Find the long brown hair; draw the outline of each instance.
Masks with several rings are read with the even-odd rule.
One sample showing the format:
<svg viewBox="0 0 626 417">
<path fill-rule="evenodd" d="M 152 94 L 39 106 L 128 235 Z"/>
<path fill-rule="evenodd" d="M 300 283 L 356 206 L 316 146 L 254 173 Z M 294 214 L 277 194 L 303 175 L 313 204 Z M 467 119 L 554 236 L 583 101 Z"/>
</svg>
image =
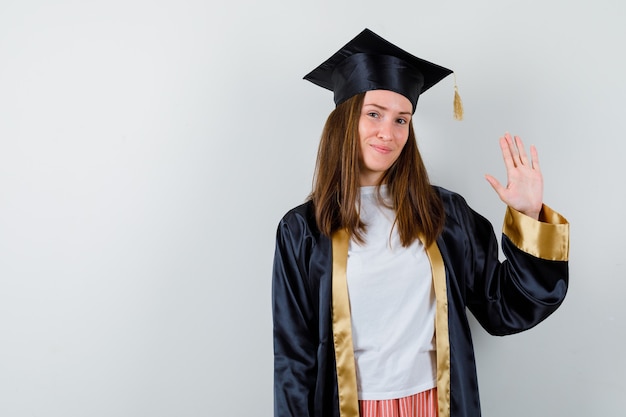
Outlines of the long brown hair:
<svg viewBox="0 0 626 417">
<path fill-rule="evenodd" d="M 367 225 L 360 220 L 357 209 L 357 204 L 360 199 L 360 181 L 359 160 L 360 150 L 358 126 L 365 94 L 361 93 L 340 104 L 330 113 L 323 130 L 319 146 L 312 191 L 309 197 L 314 203 L 317 224 L 321 232 L 328 236 L 340 228 L 346 228 L 348 233 L 358 241 L 363 242 Z M 427 246 L 433 243 L 442 231 L 445 218 L 442 202 L 436 190 L 431 186 L 426 169 L 418 149 L 412 122 L 409 127 L 409 137 L 398 159 L 383 175 L 379 185 L 386 183 L 396 216 L 395 223 L 403 246 L 407 247 L 416 239 L 421 238 Z"/>
</svg>

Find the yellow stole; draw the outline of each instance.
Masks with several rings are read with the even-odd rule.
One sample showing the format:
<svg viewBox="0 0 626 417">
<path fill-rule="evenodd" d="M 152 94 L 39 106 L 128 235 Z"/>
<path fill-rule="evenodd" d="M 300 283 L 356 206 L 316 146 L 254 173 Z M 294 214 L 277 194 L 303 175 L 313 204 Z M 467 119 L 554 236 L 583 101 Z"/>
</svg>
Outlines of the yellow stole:
<svg viewBox="0 0 626 417">
<path fill-rule="evenodd" d="M 349 236 L 346 230 L 342 229 L 334 233 L 332 237 L 332 318 L 338 389 L 340 417 L 359 417 L 359 412 L 356 377 L 356 371 L 352 338 L 351 318 L 346 276 L 349 241 Z M 426 250 L 432 268 L 433 282 L 436 298 L 436 322 L 435 326 L 437 349 L 437 382 L 439 417 L 450 417 L 450 351 L 448 329 L 448 310 L 446 280 L 444 265 L 439 249 L 434 242 Z"/>
</svg>

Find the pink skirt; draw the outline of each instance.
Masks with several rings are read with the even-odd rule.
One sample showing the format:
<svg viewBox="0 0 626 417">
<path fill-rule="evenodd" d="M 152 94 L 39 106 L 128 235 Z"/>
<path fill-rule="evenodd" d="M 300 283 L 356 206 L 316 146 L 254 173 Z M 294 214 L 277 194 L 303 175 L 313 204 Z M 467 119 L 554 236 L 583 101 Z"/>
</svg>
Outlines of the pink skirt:
<svg viewBox="0 0 626 417">
<path fill-rule="evenodd" d="M 359 400 L 360 417 L 438 417 L 437 389 L 433 388 L 410 396 L 397 399 L 383 400 Z"/>
</svg>

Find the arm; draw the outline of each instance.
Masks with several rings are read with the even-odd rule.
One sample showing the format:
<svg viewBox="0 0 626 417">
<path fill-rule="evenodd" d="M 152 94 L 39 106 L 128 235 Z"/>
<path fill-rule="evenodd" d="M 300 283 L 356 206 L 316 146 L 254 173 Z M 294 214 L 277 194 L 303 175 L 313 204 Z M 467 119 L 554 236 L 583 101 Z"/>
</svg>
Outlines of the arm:
<svg viewBox="0 0 626 417">
<path fill-rule="evenodd" d="M 463 221 L 470 227 L 467 231 L 470 237 L 472 262 L 474 266 L 473 274 L 467 277 L 468 291 L 468 306 L 487 331 L 494 334 L 507 334 L 531 328 L 549 315 L 563 302 L 568 284 L 569 225 L 564 218 L 543 204 L 543 181 L 536 149 L 531 146 L 531 161 L 526 155 L 522 141 L 519 137 L 512 138 L 508 133 L 499 139 L 507 174 L 507 187 L 502 186 L 494 177 L 487 175 L 487 179 L 501 199 L 508 206 L 503 229 L 502 247 L 507 260 L 501 263 L 498 258 L 497 245 L 491 227 L 485 219 L 470 210 Z"/>
<path fill-rule="evenodd" d="M 469 238 L 468 255 L 468 264 L 473 266 L 465 275 L 467 306 L 485 329 L 490 333 L 496 335 L 511 334 L 532 328 L 553 313 L 563 301 L 568 288 L 568 260 L 569 226 L 564 218 L 546 206 L 543 205 L 541 221 L 535 220 L 508 207 L 505 217 L 502 239 L 502 248 L 506 259 L 503 263 L 499 260 L 495 236 L 488 221 L 470 210 L 466 213 L 469 218 L 464 221 Z"/>
<path fill-rule="evenodd" d="M 306 273 L 303 250 L 304 242 L 302 222 L 294 228 L 284 219 L 280 223 L 277 233 L 275 254 L 273 267 L 272 290 L 273 334 L 274 348 L 274 417 L 309 417 L 314 395 L 316 358 L 316 328 L 313 317 L 314 311 L 305 281 Z"/>
</svg>

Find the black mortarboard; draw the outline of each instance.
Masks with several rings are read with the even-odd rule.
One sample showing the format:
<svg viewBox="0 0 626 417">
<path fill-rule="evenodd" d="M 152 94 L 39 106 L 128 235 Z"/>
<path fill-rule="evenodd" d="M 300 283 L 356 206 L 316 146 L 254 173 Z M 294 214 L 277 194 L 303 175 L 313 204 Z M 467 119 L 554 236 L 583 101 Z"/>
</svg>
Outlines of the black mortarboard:
<svg viewBox="0 0 626 417">
<path fill-rule="evenodd" d="M 337 105 L 357 94 L 372 90 L 380 89 L 394 91 L 408 98 L 415 110 L 419 95 L 453 72 L 448 69 L 416 57 L 394 45 L 368 29 L 365 29 L 326 61 L 304 77 L 304 79 L 334 92 L 334 100 Z"/>
</svg>

